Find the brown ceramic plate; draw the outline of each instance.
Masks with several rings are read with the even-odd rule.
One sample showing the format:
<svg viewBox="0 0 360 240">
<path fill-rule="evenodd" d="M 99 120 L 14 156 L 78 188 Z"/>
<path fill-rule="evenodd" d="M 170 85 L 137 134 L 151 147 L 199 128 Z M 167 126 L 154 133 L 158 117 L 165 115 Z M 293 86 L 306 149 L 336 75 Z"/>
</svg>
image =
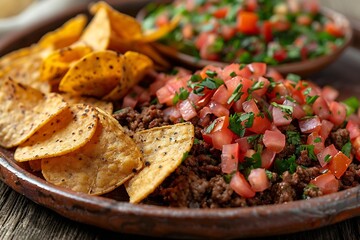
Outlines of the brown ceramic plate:
<svg viewBox="0 0 360 240">
<path fill-rule="evenodd" d="M 350 189 L 318 198 L 293 202 L 286 204 L 245 208 L 227 209 L 179 209 L 147 205 L 134 205 L 126 202 L 127 196 L 121 187 L 105 196 L 100 197 L 77 193 L 54 186 L 28 171 L 26 164 L 19 164 L 14 161 L 12 151 L 0 148 L 0 179 L 16 191 L 37 203 L 73 220 L 93 225 L 113 231 L 151 236 L 190 238 L 240 238 L 273 235 L 302 231 L 316 228 L 334 223 L 356 216 L 360 216 L 360 187 Z M 343 97 L 351 95 L 360 96 L 360 85 L 357 81 L 357 71 L 360 67 L 360 51 L 350 47 L 338 61 L 325 70 L 311 77 L 321 84 L 330 84 L 340 89 Z M 68 18 L 81 11 L 85 11 L 85 7 L 57 17 L 43 24 L 27 30 L 1 41 L 0 44 L 2 53 L 24 46 L 39 39 L 42 34 L 58 26 Z M 117 8 L 124 12 L 133 13 L 143 5 L 144 1 L 129 1 L 117 2 Z"/>
<path fill-rule="evenodd" d="M 307 76 L 311 74 L 321 70 L 331 63 L 335 61 L 341 54 L 350 44 L 352 39 L 353 33 L 351 26 L 348 19 L 343 15 L 333 10 L 326 8 L 322 8 L 321 10 L 324 15 L 331 19 L 339 26 L 344 29 L 345 35 L 345 40 L 343 45 L 335 50 L 332 54 L 319 57 L 314 59 L 303 61 L 291 63 L 282 64 L 278 66 L 271 67 L 285 75 L 289 73 L 297 74 L 303 76 Z M 215 61 L 203 60 L 184 53 L 179 52 L 174 48 L 159 43 L 155 43 L 154 46 L 161 52 L 165 55 L 181 63 L 193 68 L 202 68 L 208 65 L 212 65 L 224 67 L 230 63 Z M 142 8 L 137 15 L 137 19 L 141 21 L 146 17 L 147 13 L 145 8 Z M 157 2 L 162 3 L 172 2 L 168 0 L 157 1 Z"/>
</svg>

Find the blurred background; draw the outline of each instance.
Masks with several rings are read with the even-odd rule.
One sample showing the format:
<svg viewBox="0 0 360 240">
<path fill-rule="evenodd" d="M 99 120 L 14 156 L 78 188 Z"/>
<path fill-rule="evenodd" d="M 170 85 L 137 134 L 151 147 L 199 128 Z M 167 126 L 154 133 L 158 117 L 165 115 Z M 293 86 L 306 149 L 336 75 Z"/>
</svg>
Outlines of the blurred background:
<svg viewBox="0 0 360 240">
<path fill-rule="evenodd" d="M 0 37 L 10 32 L 18 31 L 31 25 L 44 20 L 69 9 L 95 1 L 96 0 L 0 0 Z M 360 7 L 359 0 L 318 0 L 323 6 L 330 7 L 342 13 L 349 17 L 356 31 L 360 33 Z M 125 0 L 116 0 L 120 2 Z M 307 0 L 311 2 L 315 0 Z"/>
</svg>

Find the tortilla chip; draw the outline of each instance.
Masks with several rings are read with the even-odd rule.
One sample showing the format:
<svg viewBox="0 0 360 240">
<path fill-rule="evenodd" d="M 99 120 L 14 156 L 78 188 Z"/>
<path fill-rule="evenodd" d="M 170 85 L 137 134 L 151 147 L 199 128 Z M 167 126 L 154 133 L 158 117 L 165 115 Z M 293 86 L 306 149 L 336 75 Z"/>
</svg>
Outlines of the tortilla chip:
<svg viewBox="0 0 360 240">
<path fill-rule="evenodd" d="M 49 83 L 40 81 L 40 68 L 43 60 L 46 56 L 50 54 L 52 50 L 49 48 L 44 49 L 34 45 L 32 46 L 18 51 L 18 52 L 7 55 L 4 58 L 4 60 L 1 60 L 0 67 L 1 68 L 0 75 L 0 82 L 4 79 L 8 79 L 10 77 L 23 84 L 37 89 L 42 92 L 47 93 L 51 91 L 51 86 Z"/>
<path fill-rule="evenodd" d="M 153 68 L 153 63 L 151 59 L 144 55 L 136 52 L 127 51 L 123 56 L 124 60 L 123 76 L 120 80 L 115 88 L 107 95 L 102 99 L 114 101 L 120 100 L 123 96 L 124 97 L 127 92 L 141 80 L 142 80 L 148 71 Z"/>
<path fill-rule="evenodd" d="M 109 17 L 110 21 L 111 28 L 119 38 L 124 39 L 132 40 L 137 39 L 141 39 L 142 37 L 142 28 L 140 23 L 134 18 L 130 16 L 117 11 L 107 4 L 108 3 L 102 2 L 97 2 L 91 6 L 90 11 L 92 14 L 96 14 L 97 15 L 99 11 L 103 10 L 107 10 L 106 11 Z"/>
<path fill-rule="evenodd" d="M 89 54 L 71 66 L 71 67 L 61 81 L 58 90 L 70 93 L 74 95 L 85 95 L 89 96 L 102 97 L 109 93 L 117 84 L 120 80 L 123 74 L 122 64 L 123 66 L 123 57 L 115 52 L 113 51 L 97 51 Z"/>
<path fill-rule="evenodd" d="M 131 203 L 137 203 L 144 199 L 158 187 L 181 163 L 184 157 L 190 150 L 193 144 L 194 136 L 194 126 L 190 123 L 183 123 L 179 124 L 154 128 L 135 133 L 134 139 L 143 154 L 143 160 L 145 164 L 144 168 L 125 184 L 126 190 L 129 194 Z"/>
<path fill-rule="evenodd" d="M 40 47 L 46 48 L 47 47 L 52 47 L 55 49 L 63 48 L 69 46 L 75 42 L 79 39 L 87 22 L 87 18 L 84 14 L 80 14 L 75 17 L 69 20 L 59 28 L 54 31 L 48 33 L 43 36 L 38 43 Z"/>
<path fill-rule="evenodd" d="M 85 104 L 102 109 L 104 111 L 109 114 L 112 114 L 113 112 L 113 104 L 110 102 L 99 100 L 95 98 L 86 97 L 76 96 L 70 94 L 64 93 L 61 94 L 61 95 L 66 102 L 70 104 L 76 104 L 81 103 Z"/>
<path fill-rule="evenodd" d="M 93 138 L 83 147 L 76 151 L 60 157 L 55 158 L 43 159 L 41 167 L 44 178 L 48 181 L 56 185 L 77 191 L 94 195 L 99 195 L 111 191 L 122 184 L 134 175 L 134 172 L 138 171 L 142 166 L 141 155 L 140 151 L 132 139 L 125 134 L 122 128 L 115 119 L 98 108 L 100 123 Z"/>
<path fill-rule="evenodd" d="M 83 146 L 91 139 L 95 132 L 98 122 L 97 112 L 94 108 L 83 104 L 76 105 L 71 105 L 70 108 L 64 111 L 59 114 L 36 132 L 33 135 L 17 148 L 14 155 L 14 159 L 19 162 L 34 160 L 45 158 L 60 156 L 76 150 Z"/>
<path fill-rule="evenodd" d="M 85 43 L 93 48 L 93 50 L 105 50 L 108 48 L 110 40 L 111 32 L 111 28 L 110 21 L 108 13 L 105 9 L 100 9 L 96 13 L 92 20 L 86 28 L 83 33 L 80 39 L 80 41 Z"/>
<path fill-rule="evenodd" d="M 43 94 L 37 90 L 14 81 L 10 79 L 0 81 L 0 145 L 6 148 L 10 148 L 19 145 L 24 142 L 39 129 L 67 108 L 68 108 L 68 104 L 64 101 L 60 95 L 53 93 L 46 95 Z"/>
<path fill-rule="evenodd" d="M 86 55 L 93 51 L 89 46 L 81 45 L 74 46 L 59 49 L 53 52 L 43 60 L 40 72 L 40 77 L 41 81 L 47 81 L 53 84 L 59 84 L 60 81 L 69 69 L 71 65 L 76 61 L 84 57 Z"/>
</svg>

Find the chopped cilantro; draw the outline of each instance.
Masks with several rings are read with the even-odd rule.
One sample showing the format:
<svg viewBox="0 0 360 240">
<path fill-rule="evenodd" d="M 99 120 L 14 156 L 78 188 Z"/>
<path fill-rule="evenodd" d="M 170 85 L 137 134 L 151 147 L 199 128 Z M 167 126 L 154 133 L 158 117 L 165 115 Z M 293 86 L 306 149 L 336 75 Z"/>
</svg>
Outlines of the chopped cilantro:
<svg viewBox="0 0 360 240">
<path fill-rule="evenodd" d="M 248 93 L 251 94 L 251 93 L 264 87 L 264 82 L 257 81 L 248 89 Z"/>
<path fill-rule="evenodd" d="M 303 199 L 307 199 L 311 198 L 307 195 L 309 191 L 314 190 L 312 191 L 317 191 L 320 189 L 314 184 L 310 183 L 304 188 L 302 197 Z"/>
<path fill-rule="evenodd" d="M 213 78 L 217 76 L 217 73 L 215 71 L 207 70 L 206 73 L 209 77 Z"/>
<path fill-rule="evenodd" d="M 240 118 L 241 122 L 245 122 L 244 125 L 247 129 L 248 128 L 252 127 L 254 119 L 254 113 L 252 112 L 248 112 L 250 113 L 245 113 L 240 116 Z"/>
<path fill-rule="evenodd" d="M 214 120 L 205 130 L 205 132 L 206 134 L 211 133 L 211 132 L 214 128 L 217 122 L 217 120 Z"/>
<path fill-rule="evenodd" d="M 200 84 L 201 86 L 206 87 L 212 90 L 215 89 L 216 89 L 223 84 L 224 84 L 223 80 L 216 78 L 208 78 L 208 77 L 204 79 Z"/>
<path fill-rule="evenodd" d="M 229 105 L 231 102 L 235 102 L 238 101 L 243 94 L 243 92 L 241 92 L 243 85 L 241 84 L 239 84 L 235 89 L 232 94 L 229 98 L 227 102 Z"/>
<path fill-rule="evenodd" d="M 301 144 L 301 140 L 300 133 L 295 131 L 286 131 L 286 138 L 288 143 L 294 145 L 299 145 Z"/>
<path fill-rule="evenodd" d="M 271 105 L 273 105 L 275 107 L 280 108 L 281 111 L 289 115 L 292 115 L 293 111 L 293 106 L 282 105 L 275 102 L 272 102 Z"/>
<path fill-rule="evenodd" d="M 274 164 L 276 171 L 280 174 L 281 174 L 286 171 L 290 171 L 288 172 L 293 173 L 296 171 L 297 164 L 296 163 L 296 157 L 297 156 L 293 155 L 287 159 L 276 159 Z"/>
<path fill-rule="evenodd" d="M 247 142 L 250 144 L 255 145 L 255 142 L 263 135 L 259 134 L 255 134 L 255 135 L 248 136 L 247 138 Z"/>
<path fill-rule="evenodd" d="M 317 158 L 314 152 L 314 147 L 315 149 L 314 145 L 301 145 L 300 147 L 300 151 L 307 150 L 308 154 L 308 156 L 311 158 L 309 159 L 316 160 L 317 160 Z"/>
<path fill-rule="evenodd" d="M 267 176 L 267 178 L 271 181 L 273 178 L 273 173 L 271 171 L 267 170 L 265 170 L 265 172 Z"/>
<path fill-rule="evenodd" d="M 190 79 L 191 82 L 198 82 L 202 80 L 201 76 L 199 75 L 195 75 L 197 74 L 193 75 L 192 75 Z"/>
<path fill-rule="evenodd" d="M 172 69 L 169 73 L 169 75 L 177 75 L 179 72 L 179 70 L 174 68 L 175 69 Z"/>
<path fill-rule="evenodd" d="M 314 143 L 320 143 L 322 141 L 321 138 L 322 137 L 318 137 L 314 139 Z"/>
<path fill-rule="evenodd" d="M 348 157 L 350 157 L 351 152 L 352 148 L 351 142 L 348 142 L 342 147 L 341 152 L 343 153 Z"/>
<path fill-rule="evenodd" d="M 154 98 L 150 103 L 151 105 L 155 105 L 159 103 L 158 98 Z"/>
<path fill-rule="evenodd" d="M 184 162 L 188 156 L 189 154 L 189 152 L 187 151 L 183 153 L 182 160 L 180 161 Z"/>
<path fill-rule="evenodd" d="M 319 96 L 317 95 L 313 96 L 307 96 L 306 99 L 306 103 L 308 104 L 312 104 L 317 100 Z"/>
<path fill-rule="evenodd" d="M 194 138 L 194 143 L 195 145 L 200 143 L 200 140 L 196 138 Z"/>
<path fill-rule="evenodd" d="M 228 185 L 230 183 L 234 173 L 229 173 L 231 174 L 227 174 L 223 175 L 224 182 L 225 181 Z"/>
<path fill-rule="evenodd" d="M 304 94 L 305 95 L 311 94 L 310 93 L 312 89 L 313 88 L 309 87 L 305 89 Z"/>
<path fill-rule="evenodd" d="M 256 152 L 249 158 L 250 157 L 245 157 L 244 162 L 239 165 L 240 170 L 250 169 L 254 169 L 262 167 L 261 166 L 261 156 L 260 152 Z"/>
<path fill-rule="evenodd" d="M 294 82 L 297 83 L 301 80 L 301 77 L 299 75 L 293 74 L 291 74 L 291 73 L 287 75 L 286 78 L 286 79 Z"/>
<path fill-rule="evenodd" d="M 324 159 L 324 162 L 329 163 L 332 157 L 330 154 L 327 154 Z"/>
<path fill-rule="evenodd" d="M 241 123 L 242 122 L 241 118 L 241 114 L 239 113 L 235 113 L 231 115 L 230 114 L 229 120 L 229 124 L 228 128 L 233 132 L 238 135 L 238 136 L 243 137 L 245 133 L 245 130 Z"/>
<path fill-rule="evenodd" d="M 172 99 L 174 105 L 178 103 L 179 100 L 186 100 L 188 98 L 189 94 L 189 93 L 185 88 L 181 87 L 179 90 L 179 94 L 178 92 L 176 92 L 174 97 L 173 100 Z"/>
<path fill-rule="evenodd" d="M 229 76 L 232 77 L 236 77 L 237 75 L 234 71 L 230 73 Z"/>
<path fill-rule="evenodd" d="M 358 110 L 360 104 L 358 98 L 357 98 L 353 96 L 353 97 L 348 98 L 345 100 L 341 102 L 344 103 L 346 107 L 347 115 L 348 116 L 354 113 Z"/>
</svg>

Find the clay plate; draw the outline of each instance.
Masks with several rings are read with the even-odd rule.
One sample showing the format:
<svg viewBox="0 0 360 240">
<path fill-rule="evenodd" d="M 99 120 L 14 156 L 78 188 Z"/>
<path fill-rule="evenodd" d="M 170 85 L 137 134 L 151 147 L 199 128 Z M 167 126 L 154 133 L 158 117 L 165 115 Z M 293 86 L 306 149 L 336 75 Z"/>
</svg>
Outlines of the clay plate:
<svg viewBox="0 0 360 240">
<path fill-rule="evenodd" d="M 274 235 L 302 231 L 316 228 L 338 222 L 360 214 L 360 187 L 350 189 L 314 199 L 291 202 L 287 204 L 233 209 L 179 209 L 147 205 L 134 205 L 126 202 L 127 197 L 122 188 L 101 197 L 77 193 L 51 185 L 38 176 L 28 171 L 27 165 L 15 163 L 13 157 L 13 151 L 0 148 L 0 179 L 16 191 L 35 202 L 56 212 L 70 219 L 96 226 L 113 231 L 159 237 L 200 238 L 239 238 Z M 356 72 L 360 65 L 360 51 L 351 48 L 334 64 L 313 78 L 321 84 L 328 83 L 340 88 L 344 96 L 355 95 L 360 97 L 360 87 L 357 82 Z M 58 26 L 70 17 L 81 11 L 85 11 L 87 7 L 83 7 L 54 18 L 43 24 L 27 30 L 8 38 L 0 42 L 2 53 L 24 46 L 39 39 L 42 34 Z M 143 6 L 144 1 L 129 1 L 117 2 L 117 8 L 124 12 L 133 13 Z"/>
<path fill-rule="evenodd" d="M 314 59 L 303 61 L 291 63 L 287 63 L 272 67 L 281 73 L 285 75 L 289 73 L 297 74 L 303 76 L 308 76 L 324 68 L 328 65 L 336 60 L 341 54 L 350 44 L 353 36 L 353 32 L 350 24 L 348 19 L 343 15 L 333 10 L 326 8 L 322 8 L 321 11 L 324 15 L 331 19 L 344 30 L 345 34 L 345 40 L 343 45 L 335 50 L 332 54 L 319 57 Z M 192 68 L 201 68 L 210 65 L 219 66 L 223 67 L 229 64 L 224 62 L 217 61 L 203 60 L 199 59 L 187 54 L 182 53 L 171 47 L 158 43 L 154 43 L 154 46 L 161 52 L 172 59 Z M 146 17 L 147 13 L 145 7 L 138 12 L 137 17 L 138 20 L 141 21 Z M 159 4 L 164 3 L 172 2 L 168 0 L 161 0 L 157 1 Z"/>
</svg>

